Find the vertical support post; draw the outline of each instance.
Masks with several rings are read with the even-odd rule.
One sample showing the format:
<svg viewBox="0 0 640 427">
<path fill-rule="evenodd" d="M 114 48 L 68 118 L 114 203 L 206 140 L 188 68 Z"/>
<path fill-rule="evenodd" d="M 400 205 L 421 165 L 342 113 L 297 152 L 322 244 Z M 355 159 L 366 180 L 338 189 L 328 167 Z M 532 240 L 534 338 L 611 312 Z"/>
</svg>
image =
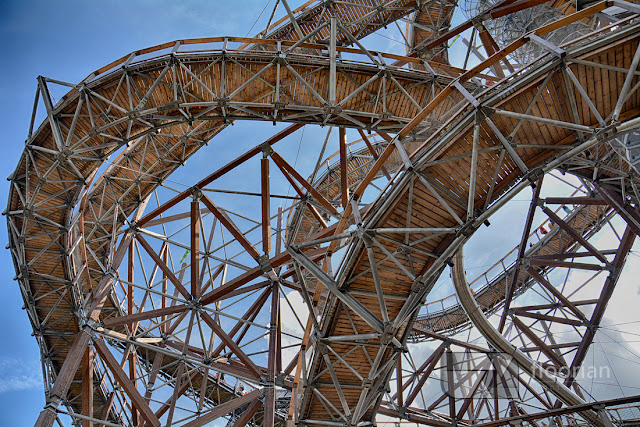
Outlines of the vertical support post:
<svg viewBox="0 0 640 427">
<path fill-rule="evenodd" d="M 167 299 L 166 295 L 168 291 L 168 277 L 165 271 L 162 270 L 163 279 L 162 280 L 162 291 L 163 295 L 162 296 L 162 308 L 167 308 Z M 164 252 L 161 254 L 163 258 L 163 262 L 168 266 L 168 246 L 164 248 Z M 161 327 L 163 333 L 167 333 L 168 325 L 165 323 L 163 323 Z M 165 322 L 166 319 L 166 315 L 162 315 L 162 322 Z"/>
<path fill-rule="evenodd" d="M 282 247 L 282 237 L 283 215 L 283 209 L 282 207 L 278 207 L 277 222 L 277 226 L 276 243 L 275 254 L 276 256 L 280 254 L 282 250 L 281 245 Z"/>
<path fill-rule="evenodd" d="M 335 17 L 330 17 L 330 39 L 329 48 L 330 70 L 329 95 L 329 100 L 330 106 L 335 106 L 336 102 L 336 61 L 337 57 L 336 50 L 337 25 L 337 21 Z"/>
<path fill-rule="evenodd" d="M 477 167 L 478 159 L 479 133 L 480 129 L 480 125 L 477 121 L 474 127 L 472 149 L 472 158 L 470 174 L 469 186 L 469 190 L 467 210 L 467 220 L 474 217 L 475 192 L 476 186 Z"/>
<path fill-rule="evenodd" d="M 82 363 L 82 414 L 93 419 L 93 399 L 94 395 L 93 384 L 93 350 L 91 346 L 88 346 L 85 351 Z M 82 427 L 93 427 L 93 422 L 89 420 L 82 420 Z"/>
<path fill-rule="evenodd" d="M 190 266 L 191 274 L 191 294 L 193 298 L 198 294 L 199 290 L 199 268 L 200 270 L 199 261 L 199 250 L 200 246 L 199 242 L 200 238 L 200 215 L 199 198 L 194 195 L 194 199 L 191 203 L 191 220 L 190 224 L 191 232 L 191 268 Z"/>
<path fill-rule="evenodd" d="M 402 379 L 403 381 L 402 374 L 402 355 L 399 355 L 397 361 L 397 365 L 396 369 L 397 369 L 396 375 L 397 385 L 397 402 L 399 407 L 403 407 L 403 392 Z"/>
<path fill-rule="evenodd" d="M 264 403 L 264 421 L 263 425 L 266 427 L 273 427 L 275 420 L 275 388 L 277 352 L 277 340 L 278 342 L 277 332 L 279 312 L 279 287 L 277 282 L 272 282 L 271 309 L 271 314 L 269 338 L 269 347 L 267 373 L 266 386 L 266 393 Z"/>
<path fill-rule="evenodd" d="M 453 357 L 453 353 L 451 349 L 447 347 L 446 354 L 447 373 L 448 391 L 448 395 L 449 409 L 452 425 L 456 426 L 456 418 L 457 414 L 455 404 L 455 389 L 454 374 Z"/>
<path fill-rule="evenodd" d="M 127 269 L 127 278 L 128 282 L 127 293 L 127 311 L 129 315 L 134 313 L 134 288 L 132 285 L 135 279 L 135 239 L 131 239 L 128 250 Z M 135 346 L 130 345 L 129 351 L 127 357 L 129 368 L 129 377 L 134 385 L 135 386 L 136 369 L 135 364 L 136 354 Z M 137 426 L 138 418 L 137 410 L 134 407 L 132 410 L 132 423 Z"/>
<path fill-rule="evenodd" d="M 348 190 L 347 167 L 347 150 L 346 131 L 344 127 L 340 127 L 339 130 L 340 158 L 340 168 L 341 190 L 341 199 L 342 207 L 346 209 L 349 199 Z"/>
<path fill-rule="evenodd" d="M 270 186 L 269 161 L 266 152 L 261 160 L 261 188 L 262 210 L 262 240 L 263 252 L 268 255 L 271 250 L 271 235 L 270 212 Z"/>
</svg>

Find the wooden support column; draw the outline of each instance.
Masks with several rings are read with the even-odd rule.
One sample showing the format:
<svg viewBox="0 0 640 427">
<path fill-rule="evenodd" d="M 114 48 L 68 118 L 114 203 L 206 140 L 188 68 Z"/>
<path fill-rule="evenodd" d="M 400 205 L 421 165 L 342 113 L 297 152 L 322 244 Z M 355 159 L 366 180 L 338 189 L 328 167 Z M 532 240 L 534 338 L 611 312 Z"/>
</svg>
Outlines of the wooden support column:
<svg viewBox="0 0 640 427">
<path fill-rule="evenodd" d="M 446 354 L 448 392 L 449 415 L 453 425 L 456 425 L 456 415 L 457 417 L 456 406 L 454 372 L 455 366 L 454 368 L 453 354 L 452 350 L 447 347 Z"/>
<path fill-rule="evenodd" d="M 194 195 L 194 199 L 191 203 L 191 216 L 190 229 L 191 245 L 190 249 L 191 263 L 190 272 L 191 270 L 191 294 L 194 298 L 199 292 L 199 260 L 200 238 L 200 215 L 199 198 Z"/>
<path fill-rule="evenodd" d="M 347 164 L 347 152 L 346 129 L 343 127 L 339 127 L 340 163 L 340 171 L 341 193 L 341 199 L 342 207 L 345 208 L 349 201 L 348 187 Z"/>
<path fill-rule="evenodd" d="M 271 234 L 270 211 L 270 187 L 269 164 L 269 160 L 265 152 L 265 156 L 261 160 L 261 190 L 262 212 L 262 242 L 263 252 L 268 255 L 271 250 Z"/>
<path fill-rule="evenodd" d="M 91 346 L 88 346 L 83 357 L 82 366 L 82 415 L 93 418 L 93 399 L 94 395 L 93 382 L 93 350 Z M 82 427 L 93 427 L 93 422 L 89 420 L 82 420 Z"/>
<path fill-rule="evenodd" d="M 162 293 L 163 293 L 161 301 L 161 305 L 163 309 L 167 307 L 167 299 L 166 295 L 168 291 L 168 277 L 164 270 L 162 272 L 163 277 L 162 282 Z M 169 250 L 167 244 L 163 248 L 164 251 L 161 250 L 161 256 L 164 263 L 168 264 L 169 260 L 168 259 L 168 254 Z M 163 323 L 161 329 L 163 333 L 167 333 L 168 325 Z M 166 320 L 166 316 L 163 314 L 161 321 L 163 322 Z"/>
</svg>

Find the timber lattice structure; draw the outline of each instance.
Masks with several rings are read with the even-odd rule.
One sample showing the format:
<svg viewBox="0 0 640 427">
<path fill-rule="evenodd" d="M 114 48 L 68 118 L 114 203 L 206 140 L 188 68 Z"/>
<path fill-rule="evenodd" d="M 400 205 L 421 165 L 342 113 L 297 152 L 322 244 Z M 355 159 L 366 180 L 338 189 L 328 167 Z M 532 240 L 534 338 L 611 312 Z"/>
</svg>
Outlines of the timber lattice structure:
<svg viewBox="0 0 640 427">
<path fill-rule="evenodd" d="M 47 402 L 35 425 L 52 426 L 64 413 L 81 425 L 203 425 L 225 418 L 230 425 L 313 425 L 364 426 L 404 420 L 423 425 L 631 425 L 640 396 L 601 400 L 588 395 L 577 379 L 640 227 L 640 183 L 634 151 L 640 130 L 640 6 L 619 0 L 581 4 L 535 0 L 503 0 L 451 29 L 456 1 L 374 0 L 309 2 L 295 10 L 282 0 L 287 15 L 253 38 L 227 37 L 181 40 L 137 51 L 109 64 L 74 85 L 40 76 L 34 110 L 43 107 L 47 118 L 39 125 L 32 121 L 24 153 L 11 177 L 7 216 L 10 246 L 19 284 L 42 356 Z M 519 244 L 481 284 L 467 283 L 461 247 L 509 201 L 529 187 L 533 195 Z M 248 120 L 290 124 L 186 189 L 172 190 L 170 176 L 230 124 Z M 305 126 L 337 128 L 340 151 L 328 157 L 323 150 L 310 176 L 304 176 L 280 149 L 279 142 Z M 503 43 L 491 23 L 540 6 L 554 9 L 555 19 Z M 400 20 L 407 24 L 405 56 L 369 50 L 363 38 Z M 543 183 L 559 172 L 575 177 L 580 187 L 565 197 L 541 197 Z M 254 192 L 212 187 L 248 167 L 259 171 Z M 429 296 L 449 264 L 456 295 L 430 302 Z M 557 271 L 593 274 L 574 294 L 554 278 Z M 470 32 L 463 66 L 453 63 L 450 41 Z M 573 23 L 583 29 L 561 45 L 554 44 L 553 33 Z M 602 229 L 622 223 L 613 243 L 592 240 Z M 485 344 L 459 338 L 458 332 L 469 329 L 481 335 Z M 430 342 L 429 355 L 420 360 L 411 343 Z M 69 86 L 69 92 L 54 104 L 50 86 Z M 281 320 L 289 304 L 299 335 Z M 252 207 L 236 212 L 239 197 L 252 197 Z M 544 301 L 516 302 L 517 296 L 539 294 Z M 293 189 L 293 195 L 281 194 L 276 175 Z M 293 295 L 299 295 L 307 312 L 292 309 Z M 533 220 L 537 211 L 549 219 L 539 225 Z M 360 135 L 349 144 L 346 130 Z"/>
</svg>

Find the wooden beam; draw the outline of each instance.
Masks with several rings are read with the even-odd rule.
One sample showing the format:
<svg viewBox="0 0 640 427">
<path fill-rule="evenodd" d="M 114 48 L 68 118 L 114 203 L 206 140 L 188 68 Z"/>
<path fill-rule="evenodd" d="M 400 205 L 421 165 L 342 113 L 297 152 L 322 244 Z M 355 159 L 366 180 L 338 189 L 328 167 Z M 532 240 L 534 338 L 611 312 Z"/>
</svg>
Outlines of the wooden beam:
<svg viewBox="0 0 640 427">
<path fill-rule="evenodd" d="M 213 214 L 220 222 L 233 236 L 238 242 L 247 252 L 251 256 L 258 261 L 260 257 L 259 253 L 255 248 L 247 239 L 225 212 L 221 211 L 209 198 L 209 197 L 203 194 L 202 197 L 202 201 Z"/>
<path fill-rule="evenodd" d="M 276 152 L 271 153 L 271 157 L 279 168 L 282 170 L 285 170 L 303 186 L 309 192 L 318 203 L 324 207 L 330 212 L 334 214 L 338 213 L 337 209 L 304 178 Z"/>
<path fill-rule="evenodd" d="M 365 143 L 374 160 L 377 160 L 379 156 L 366 135 L 362 129 L 358 129 L 358 131 L 360 135 Z M 383 165 L 381 169 L 389 181 L 390 179 L 391 181 L 391 177 L 387 170 Z"/>
<path fill-rule="evenodd" d="M 220 417 L 232 412 L 246 404 L 259 398 L 261 393 L 261 389 L 255 389 L 250 392 L 242 396 L 230 400 L 215 407 L 211 410 L 184 425 L 184 427 L 201 427 L 215 420 Z"/>
<path fill-rule="evenodd" d="M 272 145 L 304 126 L 304 124 L 293 124 L 268 139 L 263 143 L 251 149 L 230 162 L 196 184 L 198 188 L 203 188 L 251 158 L 261 152 L 264 145 Z M 187 198 L 191 193 L 191 188 L 184 191 L 167 202 L 163 204 L 137 221 L 138 226 L 142 226 L 152 219 L 171 208 L 181 201 Z"/>
<path fill-rule="evenodd" d="M 187 300 L 191 299 L 191 296 L 181 282 L 175 275 L 173 271 L 167 265 L 154 250 L 141 234 L 137 234 L 136 239 L 155 262 L 166 275 L 169 280 L 173 283 L 175 287 Z"/>
<path fill-rule="evenodd" d="M 208 313 L 202 312 L 201 317 L 225 344 L 244 364 L 255 376 L 256 378 L 260 378 L 262 372 L 240 347 L 224 331 L 214 320 Z"/>
<path fill-rule="evenodd" d="M 93 377 L 93 350 L 91 346 L 87 346 L 82 363 L 82 414 L 93 419 L 93 400 L 94 396 Z M 91 421 L 87 420 L 83 420 L 82 423 L 83 427 L 92 427 Z"/>
<path fill-rule="evenodd" d="M 199 291 L 198 287 L 199 281 L 199 275 L 200 265 L 199 261 L 200 243 L 200 208 L 198 199 L 196 199 L 191 202 L 191 213 L 190 230 L 191 244 L 190 248 L 191 264 L 190 268 L 191 274 L 191 295 L 194 296 L 198 295 Z"/>
<path fill-rule="evenodd" d="M 266 385 L 265 389 L 264 414 L 263 426 L 268 427 L 273 427 L 275 422 L 275 390 L 277 350 L 277 326 L 279 315 L 279 287 L 277 282 L 272 282 L 271 289 L 271 305 L 270 322 L 267 372 Z"/>
<path fill-rule="evenodd" d="M 125 325 L 129 325 L 138 322 L 158 317 L 163 317 L 167 315 L 173 314 L 188 310 L 188 307 L 183 304 L 176 305 L 137 313 L 134 313 L 123 316 L 112 317 L 104 320 L 103 325 L 104 323 L 105 328 L 112 328 Z"/>
<path fill-rule="evenodd" d="M 271 250 L 271 230 L 270 207 L 270 188 L 269 165 L 269 160 L 266 156 L 261 159 L 261 190 L 262 212 L 262 242 L 263 252 L 267 255 Z"/>
<path fill-rule="evenodd" d="M 256 413 L 262 405 L 262 401 L 255 399 L 249 406 L 240 416 L 233 425 L 233 427 L 243 427 L 247 425 L 247 424 Z"/>
<path fill-rule="evenodd" d="M 105 343 L 103 339 L 98 339 L 94 341 L 94 345 L 98 353 L 127 395 L 130 397 L 132 405 L 136 408 L 149 425 L 157 427 L 161 425 L 159 420 L 150 408 L 146 401 L 140 394 L 126 374 Z"/>
</svg>

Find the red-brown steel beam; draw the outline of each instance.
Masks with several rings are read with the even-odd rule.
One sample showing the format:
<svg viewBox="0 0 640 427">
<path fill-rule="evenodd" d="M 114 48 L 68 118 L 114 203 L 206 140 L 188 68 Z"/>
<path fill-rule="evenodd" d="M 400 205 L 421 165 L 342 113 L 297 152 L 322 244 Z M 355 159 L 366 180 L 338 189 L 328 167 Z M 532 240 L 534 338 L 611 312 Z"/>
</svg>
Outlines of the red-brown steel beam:
<svg viewBox="0 0 640 427">
<path fill-rule="evenodd" d="M 123 316 L 109 318 L 104 320 L 104 326 L 107 328 L 112 328 L 125 325 L 130 325 L 134 323 L 158 317 L 163 317 L 170 314 L 173 314 L 188 310 L 188 307 L 183 304 L 178 304 L 178 305 L 146 311 L 138 313 L 134 313 Z"/>
<path fill-rule="evenodd" d="M 202 312 L 201 317 L 213 331 L 226 345 L 244 364 L 258 379 L 261 376 L 262 372 L 238 345 L 222 329 L 209 314 Z"/>
<path fill-rule="evenodd" d="M 204 295 L 201 300 L 203 305 L 207 305 L 217 300 L 222 299 L 229 293 L 257 278 L 264 274 L 263 270 L 259 267 L 255 267 L 221 286 Z M 273 257 L 268 261 L 272 268 L 276 268 L 291 261 L 291 255 L 287 252 L 283 252 Z M 310 240 L 326 237 L 334 231 L 336 223 L 330 227 L 314 235 Z M 324 252 L 326 249 L 313 249 L 304 252 L 310 257 L 315 255 L 320 252 Z"/>
<path fill-rule="evenodd" d="M 583 321 L 572 319 L 549 315 L 536 312 L 532 312 L 518 308 L 517 308 L 512 311 L 516 314 L 521 317 L 526 317 L 539 320 L 544 320 L 557 323 L 578 327 L 583 325 Z"/>
<path fill-rule="evenodd" d="M 556 254 L 536 255 L 529 257 L 529 259 L 538 260 L 560 260 L 570 258 L 574 259 L 577 258 L 592 257 L 593 254 L 586 252 L 572 252 L 568 253 L 566 252 L 564 253 Z M 599 250 L 604 255 L 614 255 L 618 250 Z"/>
<path fill-rule="evenodd" d="M 584 321 L 586 320 L 586 316 L 582 312 L 575 304 L 570 301 L 559 291 L 550 283 L 539 273 L 533 268 L 529 267 L 527 271 L 530 276 L 539 283 L 557 299 L 565 306 L 571 310 L 578 318 Z"/>
<path fill-rule="evenodd" d="M 135 240 L 132 239 L 129 246 L 127 264 L 127 279 L 129 283 L 127 287 L 127 313 L 131 315 L 134 311 L 134 288 L 133 284 L 135 279 Z M 136 369 L 135 363 L 136 359 L 135 348 L 130 346 L 129 351 L 127 356 L 129 368 L 129 376 L 135 387 Z M 134 425 L 138 425 L 138 414 L 136 409 L 132 408 L 131 420 Z"/>
<path fill-rule="evenodd" d="M 542 209 L 545 214 L 561 228 L 583 246 L 588 252 L 592 253 L 594 257 L 598 258 L 603 263 L 607 264 L 608 262 L 607 258 L 596 248 L 592 244 L 587 241 L 587 239 L 577 232 L 568 224 L 554 212 L 546 206 L 542 206 Z"/>
<path fill-rule="evenodd" d="M 513 324 L 531 340 L 533 344 L 539 347 L 541 352 L 546 355 L 546 357 L 559 367 L 566 366 L 563 360 L 553 350 L 549 348 L 547 344 L 540 338 L 525 324 L 521 320 L 516 317 L 513 317 Z"/>
<path fill-rule="evenodd" d="M 178 375 L 176 375 L 176 382 L 174 392 L 170 398 L 158 409 L 155 414 L 159 419 L 165 413 L 169 410 L 173 411 L 175 407 L 175 402 L 180 395 L 184 394 L 188 390 L 191 385 L 193 381 L 199 373 L 198 370 L 194 370 L 188 377 L 186 380 L 182 380 L 184 373 L 184 364 L 180 364 L 178 371 Z M 172 413 L 168 417 L 167 425 L 169 425 L 172 417 Z"/>
<path fill-rule="evenodd" d="M 606 268 L 597 264 L 562 261 L 545 259 L 534 258 L 530 258 L 528 262 L 532 265 L 551 267 L 569 268 L 576 269 L 580 269 L 594 271 L 600 271 Z"/>
<path fill-rule="evenodd" d="M 147 384 L 147 389 L 144 396 L 146 401 L 149 402 L 153 391 L 153 387 L 155 384 L 156 379 L 160 371 L 164 356 L 161 352 L 156 352 L 149 377 Z"/>
<path fill-rule="evenodd" d="M 429 362 L 427 367 L 424 371 L 418 382 L 415 386 L 412 391 L 408 396 L 406 400 L 406 406 L 410 406 L 417 396 L 424 384 L 431 374 L 436 367 L 440 358 L 445 351 L 445 347 L 443 342 L 432 354 L 422 366 L 427 366 L 427 361 Z"/>
<path fill-rule="evenodd" d="M 245 313 L 242 317 L 242 321 L 238 321 L 230 331 L 228 337 L 233 338 L 238 331 L 245 325 L 245 322 L 249 322 L 253 320 L 257 315 L 260 311 L 264 305 L 271 291 L 268 287 L 261 294 L 254 302 Z M 211 353 L 211 357 L 216 357 L 220 355 L 220 354 L 226 346 L 223 342 Z"/>
<path fill-rule="evenodd" d="M 548 204 L 575 205 L 607 205 L 606 201 L 601 197 L 591 197 L 586 196 L 582 197 L 548 197 L 545 199 L 545 203 Z"/>
</svg>

